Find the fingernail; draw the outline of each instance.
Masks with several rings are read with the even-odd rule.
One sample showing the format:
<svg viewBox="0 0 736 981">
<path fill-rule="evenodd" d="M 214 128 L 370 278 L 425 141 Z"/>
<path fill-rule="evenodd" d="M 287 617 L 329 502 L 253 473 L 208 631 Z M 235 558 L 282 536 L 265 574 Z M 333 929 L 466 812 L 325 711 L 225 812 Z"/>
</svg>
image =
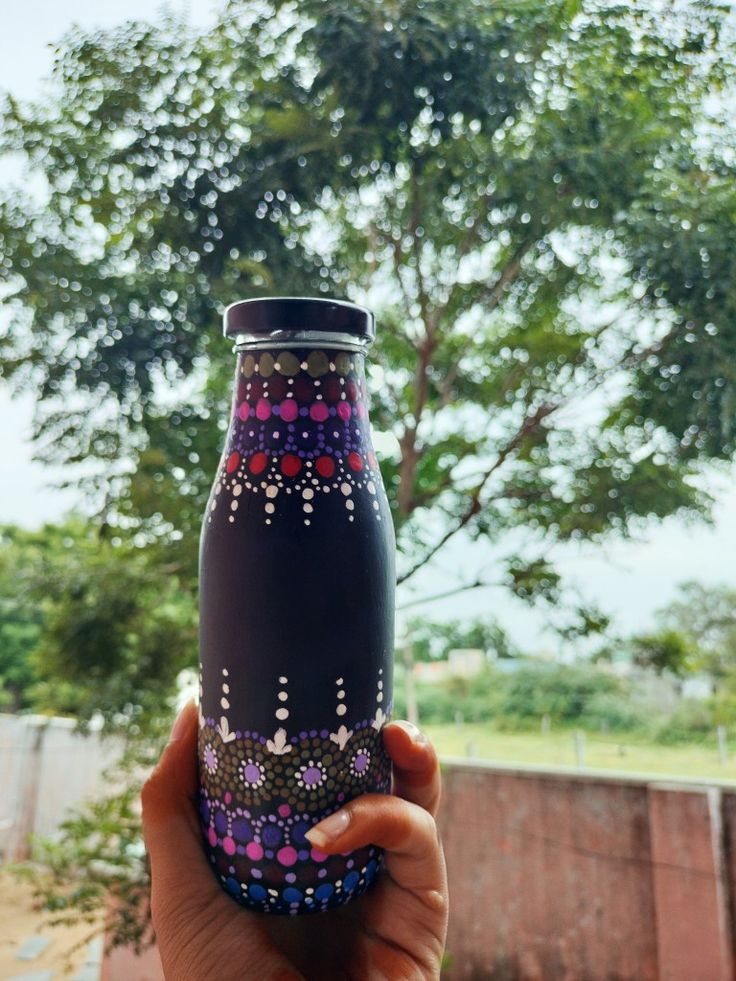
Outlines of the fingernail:
<svg viewBox="0 0 736 981">
<path fill-rule="evenodd" d="M 341 809 L 324 819 L 308 831 L 305 835 L 314 846 L 321 847 L 327 845 L 341 836 L 346 830 L 350 822 L 350 815 L 348 811 Z"/>
<path fill-rule="evenodd" d="M 187 718 L 189 714 L 189 708 L 192 703 L 191 700 L 187 702 L 179 713 L 173 725 L 168 742 L 173 742 L 181 738 L 185 733 L 187 726 Z"/>
<path fill-rule="evenodd" d="M 420 729 L 415 725 L 413 723 L 406 720 L 398 720 L 395 724 L 403 729 L 408 734 L 412 741 L 418 745 L 423 744 L 427 742 L 426 738 Z"/>
</svg>

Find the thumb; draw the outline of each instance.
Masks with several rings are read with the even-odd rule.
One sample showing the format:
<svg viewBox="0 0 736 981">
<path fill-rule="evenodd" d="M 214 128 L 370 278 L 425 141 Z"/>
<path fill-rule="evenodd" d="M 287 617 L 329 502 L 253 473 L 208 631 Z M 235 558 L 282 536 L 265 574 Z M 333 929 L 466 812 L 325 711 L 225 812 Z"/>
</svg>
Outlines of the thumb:
<svg viewBox="0 0 736 981">
<path fill-rule="evenodd" d="M 143 786 L 141 794 L 143 830 L 146 848 L 150 859 L 155 892 L 166 894 L 168 884 L 180 882 L 182 869 L 186 867 L 191 871 L 200 868 L 207 873 L 206 878 L 207 886 L 217 888 L 217 884 L 209 869 L 202 849 L 196 808 L 194 802 L 197 789 L 197 708 L 191 700 L 183 709 L 174 724 L 169 741 L 158 763 Z"/>
</svg>

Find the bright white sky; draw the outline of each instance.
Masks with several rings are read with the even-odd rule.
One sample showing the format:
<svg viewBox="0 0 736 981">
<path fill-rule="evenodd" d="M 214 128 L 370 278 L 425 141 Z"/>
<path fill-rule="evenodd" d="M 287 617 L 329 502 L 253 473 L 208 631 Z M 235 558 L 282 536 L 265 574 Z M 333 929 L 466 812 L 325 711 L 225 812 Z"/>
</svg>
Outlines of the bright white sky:
<svg viewBox="0 0 736 981">
<path fill-rule="evenodd" d="M 671 519 L 652 529 L 645 540 L 634 542 L 611 541 L 606 547 L 560 548 L 554 552 L 560 569 L 588 597 L 614 616 L 615 627 L 626 633 L 651 626 L 654 611 L 673 598 L 677 584 L 691 577 L 712 584 L 724 582 L 736 587 L 736 565 L 725 562 L 736 541 L 736 491 L 730 478 L 713 479 L 712 491 L 717 497 L 714 526 L 699 525 L 689 528 L 680 520 Z M 0 34 L 0 87 L 24 99 L 35 96 L 52 60 L 48 45 L 59 38 L 74 22 L 87 27 L 114 25 L 124 18 L 149 18 L 158 8 L 148 0 L 127 0 L 124 5 L 112 0 L 26 0 L 21 4 L 9 4 L 3 14 L 3 30 Z M 55 490 L 51 484 L 62 475 L 31 459 L 32 452 L 28 439 L 33 408 L 31 397 L 13 400 L 0 383 L 0 413 L 2 440 L 0 459 L 0 522 L 17 522 L 30 527 L 60 517 L 76 500 L 74 493 Z M 560 652 L 559 643 L 545 628 L 544 617 L 509 599 L 503 591 L 493 589 L 476 591 L 411 610 L 416 615 L 430 611 L 433 618 L 465 617 L 490 612 L 501 620 L 519 644 L 529 649 Z M 417 582 L 417 595 L 431 595 L 472 578 L 478 568 L 493 561 L 489 550 L 460 543 L 444 552 L 441 560 Z M 202 25 L 210 21 L 213 4 L 196 0 L 186 5 L 178 0 L 168 6 L 189 12 L 190 20 Z"/>
</svg>

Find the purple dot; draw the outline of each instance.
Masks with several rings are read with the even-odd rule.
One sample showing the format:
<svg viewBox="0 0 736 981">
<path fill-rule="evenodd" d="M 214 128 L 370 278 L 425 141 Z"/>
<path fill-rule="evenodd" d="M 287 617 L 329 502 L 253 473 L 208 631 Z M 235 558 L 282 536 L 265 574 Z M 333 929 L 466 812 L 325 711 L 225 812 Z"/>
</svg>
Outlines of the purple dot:
<svg viewBox="0 0 736 981">
<path fill-rule="evenodd" d="M 262 877 L 263 874 L 261 870 L 256 868 L 252 868 L 250 873 L 253 877 L 258 879 Z"/>
<path fill-rule="evenodd" d="M 268 848 L 265 852 L 265 857 L 271 859 L 274 857 L 274 851 Z"/>
<path fill-rule="evenodd" d="M 291 872 L 287 873 L 286 873 L 284 877 L 286 881 L 291 883 L 295 882 L 297 877 L 295 873 Z"/>
<path fill-rule="evenodd" d="M 317 735 L 317 731 L 318 730 L 314 729 L 309 732 L 310 737 L 314 737 Z"/>
<path fill-rule="evenodd" d="M 299 411 L 299 415 L 303 417 L 307 416 L 309 411 L 306 407 L 302 407 Z"/>
<path fill-rule="evenodd" d="M 301 731 L 299 734 L 299 738 L 302 739 L 306 738 L 307 736 L 307 732 L 305 731 Z"/>
<path fill-rule="evenodd" d="M 304 783 L 308 786 L 312 786 L 321 782 L 323 774 L 320 768 L 315 766 L 309 766 L 303 773 L 303 777 Z"/>
<path fill-rule="evenodd" d="M 261 778 L 262 774 L 260 769 L 256 764 L 250 763 L 244 768 L 244 775 L 246 780 L 251 783 L 257 782 Z"/>
<path fill-rule="evenodd" d="M 298 858 L 301 860 L 305 860 L 309 858 L 310 854 L 309 850 L 305 850 L 303 849 L 298 851 Z"/>
<path fill-rule="evenodd" d="M 326 877 L 327 873 L 327 869 L 326 868 L 322 868 L 320 869 L 319 869 L 317 874 L 318 878 L 322 878 Z"/>
<path fill-rule="evenodd" d="M 354 767 L 357 773 L 361 773 L 365 770 L 368 765 L 368 758 L 366 754 L 361 752 L 356 755 L 354 762 Z"/>
<path fill-rule="evenodd" d="M 324 729 L 320 731 L 320 737 L 324 739 L 328 738 L 329 734 L 328 730 Z"/>
</svg>

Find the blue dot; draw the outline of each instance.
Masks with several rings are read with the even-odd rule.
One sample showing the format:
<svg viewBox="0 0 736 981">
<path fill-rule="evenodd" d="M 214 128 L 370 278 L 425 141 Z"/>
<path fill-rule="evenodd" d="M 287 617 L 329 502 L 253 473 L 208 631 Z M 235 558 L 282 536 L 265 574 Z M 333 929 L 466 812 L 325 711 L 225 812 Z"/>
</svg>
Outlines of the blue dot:
<svg viewBox="0 0 736 981">
<path fill-rule="evenodd" d="M 267 898 L 267 890 L 259 884 L 251 884 L 248 888 L 248 893 L 249 897 L 257 901 L 261 901 Z"/>
<path fill-rule="evenodd" d="M 356 871 L 352 871 L 346 875 L 343 881 L 343 887 L 344 891 L 349 892 L 353 890 L 359 881 L 359 875 Z"/>
<path fill-rule="evenodd" d="M 233 836 L 239 841 L 249 842 L 253 836 L 251 824 L 245 818 L 237 818 L 233 823 L 232 828 Z"/>
<path fill-rule="evenodd" d="M 269 825 L 263 829 L 261 837 L 264 845 L 274 848 L 278 846 L 282 839 L 282 829 L 274 825 Z"/>
<path fill-rule="evenodd" d="M 309 822 L 300 822 L 294 825 L 293 825 L 290 831 L 290 836 L 292 843 L 303 844 L 306 842 L 305 834 L 311 826 Z"/>
<path fill-rule="evenodd" d="M 225 886 L 228 892 L 235 896 L 239 896 L 241 891 L 240 883 L 233 877 L 231 876 L 226 879 Z"/>
<path fill-rule="evenodd" d="M 301 891 L 292 887 L 288 887 L 283 892 L 283 896 L 284 900 L 290 903 L 295 902 L 299 902 L 303 899 L 303 895 Z"/>
<path fill-rule="evenodd" d="M 325 900 L 329 898 L 334 891 L 333 885 L 329 883 L 324 883 L 317 887 L 314 894 L 317 900 Z"/>
<path fill-rule="evenodd" d="M 225 813 L 220 810 L 216 815 L 214 821 L 215 828 L 218 832 L 223 833 L 227 830 L 227 817 Z"/>
<path fill-rule="evenodd" d="M 375 860 L 371 860 L 367 863 L 365 875 L 366 882 L 370 882 L 374 876 L 376 872 L 377 868 L 377 864 Z"/>
</svg>

